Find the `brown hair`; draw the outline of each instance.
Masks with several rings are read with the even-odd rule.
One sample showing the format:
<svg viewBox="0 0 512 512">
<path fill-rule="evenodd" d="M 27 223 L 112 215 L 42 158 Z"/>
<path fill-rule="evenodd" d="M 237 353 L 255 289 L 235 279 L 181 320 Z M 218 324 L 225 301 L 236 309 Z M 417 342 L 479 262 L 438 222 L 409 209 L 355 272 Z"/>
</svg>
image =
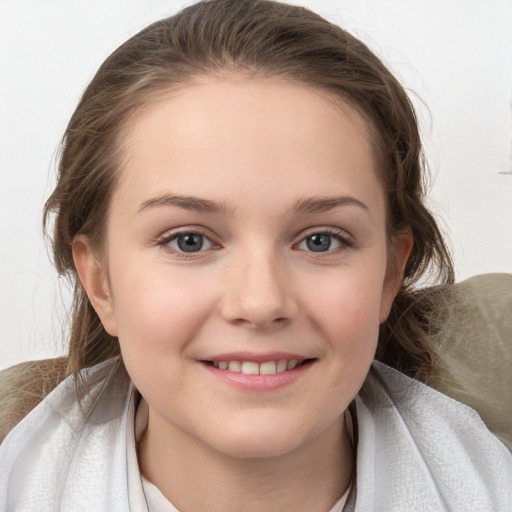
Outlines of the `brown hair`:
<svg viewBox="0 0 512 512">
<path fill-rule="evenodd" d="M 72 242 L 78 234 L 86 235 L 94 246 L 101 246 L 110 198 L 116 183 L 121 156 L 119 137 L 129 118 L 151 100 L 169 89 L 183 85 L 199 75 L 234 72 L 260 77 L 278 77 L 333 93 L 354 107 L 368 122 L 373 135 L 377 161 L 388 199 L 388 238 L 409 229 L 414 237 L 414 245 L 405 269 L 403 284 L 388 319 L 381 327 L 377 358 L 411 375 L 428 376 L 434 362 L 424 323 L 426 304 L 418 302 L 413 288 L 426 273 L 432 274 L 435 282 L 453 282 L 453 270 L 450 256 L 436 222 L 423 203 L 424 181 L 420 139 L 414 110 L 405 91 L 381 61 L 360 41 L 346 31 L 304 8 L 266 0 L 212 0 L 197 3 L 173 16 L 150 25 L 118 48 L 102 65 L 86 90 L 70 121 L 63 139 L 57 186 L 45 205 L 44 220 L 46 226 L 52 213 L 56 215 L 53 242 L 54 259 L 59 273 L 69 275 L 75 286 L 69 354 L 70 370 L 74 372 L 119 354 L 118 341 L 106 332 L 77 279 L 72 257 Z"/>
</svg>

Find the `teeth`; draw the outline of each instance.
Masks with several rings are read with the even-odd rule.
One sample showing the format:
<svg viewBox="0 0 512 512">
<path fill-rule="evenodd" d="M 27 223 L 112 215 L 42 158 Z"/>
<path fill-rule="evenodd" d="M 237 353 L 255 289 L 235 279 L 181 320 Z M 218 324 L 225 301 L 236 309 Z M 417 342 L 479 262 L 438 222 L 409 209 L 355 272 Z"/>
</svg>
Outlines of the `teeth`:
<svg viewBox="0 0 512 512">
<path fill-rule="evenodd" d="M 277 372 L 276 365 L 275 361 L 270 361 L 268 362 L 260 363 L 259 372 L 262 375 L 267 375 L 274 374 Z"/>
<path fill-rule="evenodd" d="M 287 366 L 287 370 L 291 370 L 295 368 L 297 366 L 298 362 L 297 360 L 292 360 L 288 362 Z"/>
<path fill-rule="evenodd" d="M 248 375 L 270 375 L 283 372 L 288 370 L 292 370 L 301 364 L 303 361 L 295 360 L 288 360 L 282 359 L 278 361 L 267 361 L 260 364 L 252 361 L 214 361 L 213 366 L 221 370 L 227 370 Z"/>
<path fill-rule="evenodd" d="M 287 361 L 285 360 L 279 360 L 277 364 L 277 372 L 283 372 L 287 370 Z"/>
<path fill-rule="evenodd" d="M 242 370 L 242 366 L 240 362 L 236 361 L 230 361 L 228 365 L 228 369 L 235 372 L 239 372 L 239 374 Z"/>
<path fill-rule="evenodd" d="M 242 372 L 243 374 L 254 375 L 258 375 L 259 373 L 259 367 L 258 363 L 254 362 L 243 362 L 242 365 Z"/>
</svg>

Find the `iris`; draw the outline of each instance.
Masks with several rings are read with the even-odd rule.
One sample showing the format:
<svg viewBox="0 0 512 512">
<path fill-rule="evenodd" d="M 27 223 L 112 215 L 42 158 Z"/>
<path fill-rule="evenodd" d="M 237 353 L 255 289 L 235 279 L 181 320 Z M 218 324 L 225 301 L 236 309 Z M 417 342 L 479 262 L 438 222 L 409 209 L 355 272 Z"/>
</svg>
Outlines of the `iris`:
<svg viewBox="0 0 512 512">
<path fill-rule="evenodd" d="M 311 251 L 316 252 L 323 252 L 328 250 L 331 246 L 331 236 L 327 234 L 314 234 L 316 235 L 309 236 L 306 241 L 307 246 Z"/>
<path fill-rule="evenodd" d="M 204 242 L 204 238 L 202 235 L 195 233 L 188 233 L 184 234 L 178 235 L 177 240 L 177 244 L 180 250 L 184 252 L 196 252 L 201 250 L 203 246 Z"/>
</svg>

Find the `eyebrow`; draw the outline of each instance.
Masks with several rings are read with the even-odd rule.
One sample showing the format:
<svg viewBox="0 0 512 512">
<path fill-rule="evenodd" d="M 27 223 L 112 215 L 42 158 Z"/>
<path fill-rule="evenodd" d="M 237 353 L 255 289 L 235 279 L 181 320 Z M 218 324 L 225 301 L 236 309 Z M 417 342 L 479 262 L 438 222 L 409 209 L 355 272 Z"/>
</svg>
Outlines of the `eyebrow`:
<svg viewBox="0 0 512 512">
<path fill-rule="evenodd" d="M 203 213 L 218 213 L 228 215 L 232 214 L 233 209 L 229 208 L 227 204 L 191 196 L 185 196 L 170 194 L 163 194 L 163 195 L 144 201 L 138 211 L 139 213 L 145 210 L 165 206 L 174 206 Z"/>
<path fill-rule="evenodd" d="M 226 203 L 222 203 L 193 196 L 184 196 L 172 194 L 164 194 L 144 201 L 138 211 L 139 213 L 143 211 L 157 207 L 174 206 L 202 213 L 212 213 L 228 215 L 232 215 L 235 210 Z M 296 213 L 305 214 L 322 213 L 341 206 L 356 206 L 368 212 L 369 208 L 364 203 L 352 196 L 337 196 L 333 197 L 314 197 L 298 200 L 295 204 L 292 210 Z"/>
<path fill-rule="evenodd" d="M 333 209 L 337 207 L 353 205 L 358 207 L 368 212 L 370 212 L 368 206 L 358 199 L 352 196 L 338 196 L 334 197 L 314 197 L 296 201 L 294 208 L 295 213 L 322 213 Z"/>
</svg>

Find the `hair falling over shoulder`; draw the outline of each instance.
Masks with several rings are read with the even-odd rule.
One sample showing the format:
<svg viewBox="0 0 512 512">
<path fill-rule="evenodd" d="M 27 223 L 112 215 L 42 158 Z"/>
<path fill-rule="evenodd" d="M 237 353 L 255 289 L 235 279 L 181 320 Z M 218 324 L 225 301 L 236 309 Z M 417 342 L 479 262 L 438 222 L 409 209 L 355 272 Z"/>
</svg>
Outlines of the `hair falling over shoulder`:
<svg viewBox="0 0 512 512">
<path fill-rule="evenodd" d="M 424 204 L 426 173 L 414 109 L 404 89 L 379 59 L 360 41 L 346 31 L 304 8 L 267 0 L 209 0 L 192 5 L 173 16 L 150 25 L 123 44 L 104 62 L 85 91 L 70 121 L 63 138 L 57 186 L 45 205 L 44 216 L 45 229 L 54 218 L 53 255 L 58 272 L 69 277 L 74 285 L 68 371 L 75 372 L 119 354 L 119 342 L 105 331 L 78 280 L 72 257 L 72 242 L 79 235 L 85 235 L 96 249 L 101 250 L 110 200 L 122 164 L 121 135 L 133 116 L 149 102 L 201 75 L 235 73 L 258 77 L 276 77 L 329 92 L 352 105 L 367 121 L 373 137 L 375 155 L 388 203 L 388 239 L 409 230 L 415 243 L 405 269 L 402 286 L 387 320 L 381 327 L 377 358 L 412 376 L 426 377 L 435 365 L 433 352 L 428 343 L 429 326 L 426 321 L 429 305 L 420 299 L 415 287 L 428 275 L 432 284 L 453 282 L 452 262 L 438 225 Z M 389 272 L 393 272 L 393 254 L 389 254 Z"/>
</svg>

